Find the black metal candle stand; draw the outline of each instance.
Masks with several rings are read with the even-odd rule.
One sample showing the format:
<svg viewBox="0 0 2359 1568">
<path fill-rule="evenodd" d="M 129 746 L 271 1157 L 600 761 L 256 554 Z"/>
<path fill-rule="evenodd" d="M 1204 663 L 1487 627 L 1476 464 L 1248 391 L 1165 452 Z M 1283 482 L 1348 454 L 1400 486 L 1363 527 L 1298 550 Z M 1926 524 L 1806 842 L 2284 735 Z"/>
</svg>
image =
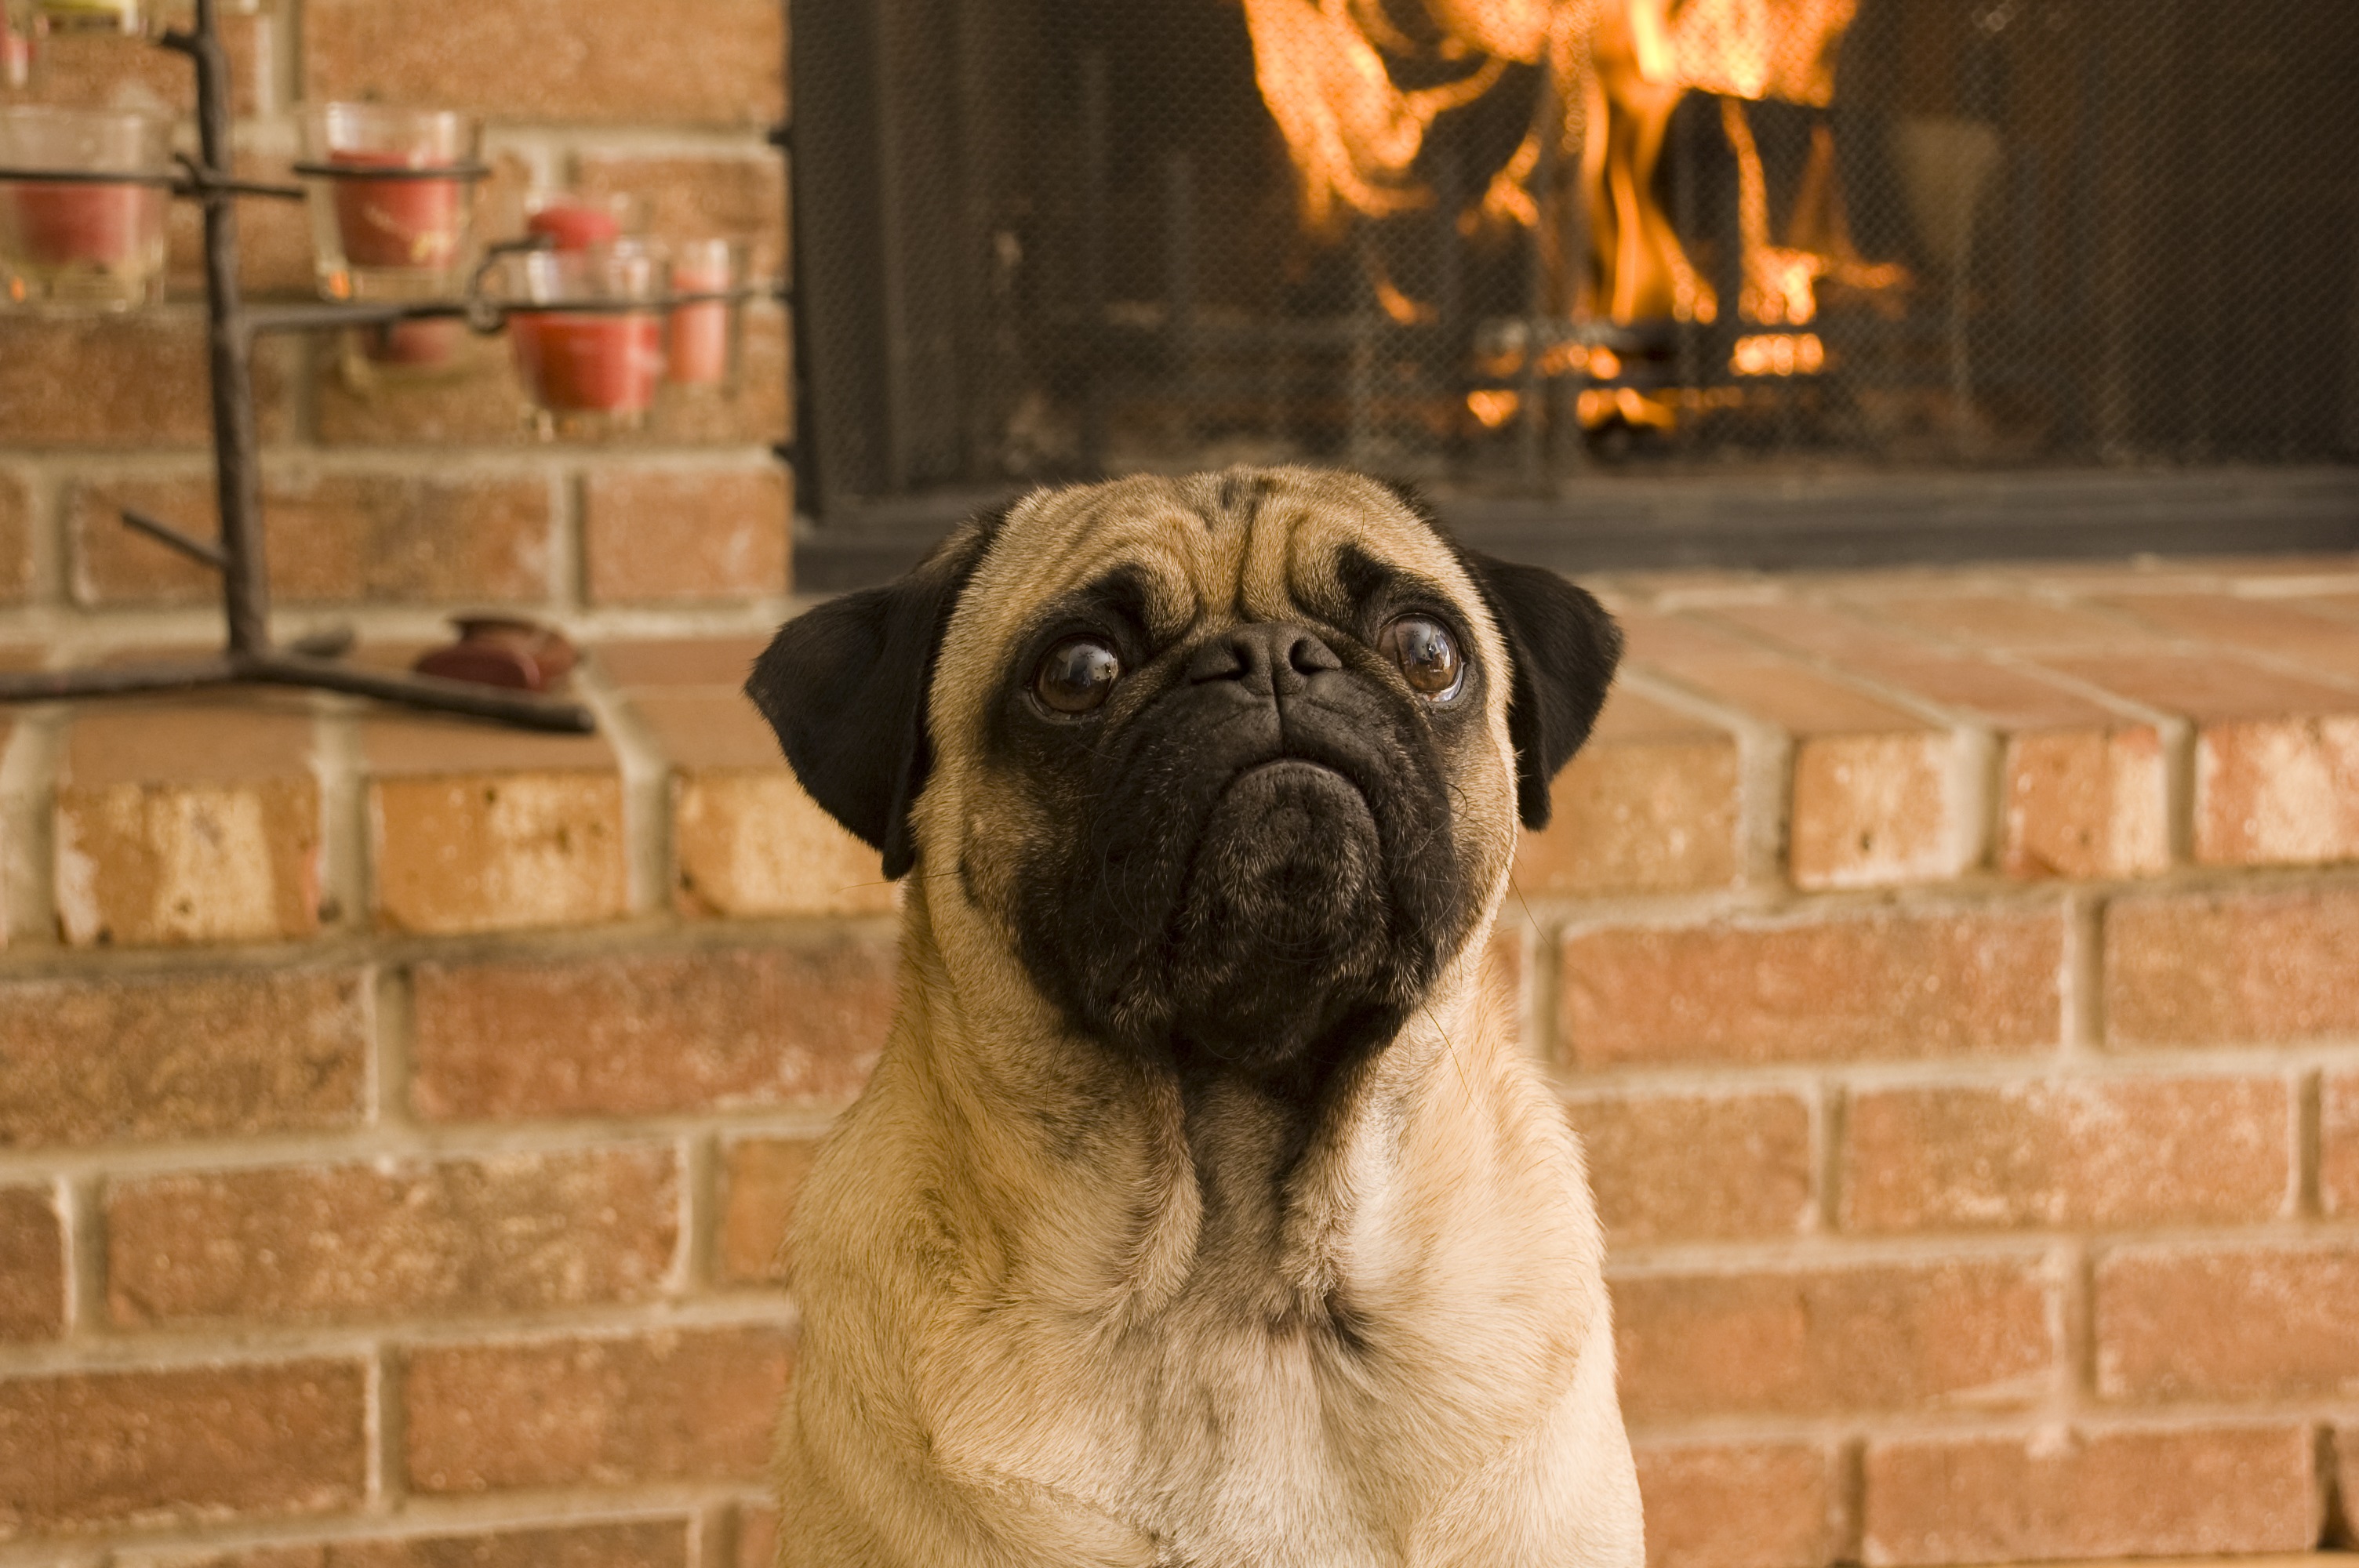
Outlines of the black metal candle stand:
<svg viewBox="0 0 2359 1568">
<path fill-rule="evenodd" d="M 217 29 L 216 0 L 196 0 L 193 30 L 166 32 L 158 42 L 191 58 L 196 76 L 199 155 L 181 158 L 179 175 L 0 169 L 0 179 L 154 184 L 201 203 L 219 544 L 210 543 L 126 508 L 124 524 L 216 572 L 222 579 L 227 644 L 216 656 L 75 670 L 0 674 L 0 702 L 42 701 L 255 684 L 329 690 L 542 730 L 587 734 L 596 728 L 593 714 L 581 703 L 521 691 L 416 674 L 366 669 L 342 661 L 350 633 L 333 633 L 276 644 L 268 629 L 269 593 L 261 515 L 257 431 L 252 395 L 252 342 L 265 333 L 370 327 L 421 319 L 461 319 L 481 334 L 502 330 L 509 315 L 539 311 L 660 310 L 689 303 L 743 300 L 768 291 L 749 289 L 669 294 L 658 299 L 541 304 L 489 299 L 480 290 L 489 262 L 478 270 L 464 299 L 393 303 L 312 302 L 247 306 L 239 288 L 235 200 L 242 197 L 302 200 L 302 187 L 240 179 L 232 173 L 230 66 Z M 298 165 L 297 171 L 342 176 L 422 173 L 462 179 L 482 172 L 478 165 L 423 171 L 329 168 Z M 546 245 L 535 240 L 492 247 L 492 253 Z"/>
</svg>

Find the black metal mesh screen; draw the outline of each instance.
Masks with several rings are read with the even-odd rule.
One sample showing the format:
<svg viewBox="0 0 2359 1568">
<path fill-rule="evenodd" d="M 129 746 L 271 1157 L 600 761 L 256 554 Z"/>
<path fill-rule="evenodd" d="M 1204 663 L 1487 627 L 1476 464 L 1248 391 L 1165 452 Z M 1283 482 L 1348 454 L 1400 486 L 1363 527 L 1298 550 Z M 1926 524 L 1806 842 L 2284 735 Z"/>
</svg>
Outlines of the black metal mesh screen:
<svg viewBox="0 0 2359 1568">
<path fill-rule="evenodd" d="M 1532 488 L 1597 464 L 1640 470 L 1804 461 L 1959 466 L 2337 460 L 2359 448 L 2359 6 L 2334 0 L 794 0 L 798 213 L 807 443 L 823 505 L 947 488 L 1248 460 L 1332 460 L 1471 487 Z"/>
</svg>

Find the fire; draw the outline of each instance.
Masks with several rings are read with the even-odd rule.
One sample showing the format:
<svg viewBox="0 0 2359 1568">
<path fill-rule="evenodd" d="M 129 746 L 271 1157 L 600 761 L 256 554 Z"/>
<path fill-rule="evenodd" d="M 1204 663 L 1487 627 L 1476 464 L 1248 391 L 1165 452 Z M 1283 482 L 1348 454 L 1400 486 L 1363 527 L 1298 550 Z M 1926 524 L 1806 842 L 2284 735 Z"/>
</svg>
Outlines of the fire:
<svg viewBox="0 0 2359 1568">
<path fill-rule="evenodd" d="M 1554 285 L 1552 311 L 1625 324 L 1649 319 L 1715 321 L 1726 305 L 1696 269 L 1652 190 L 1674 108 L 1690 91 L 1719 96 L 1722 132 L 1737 166 L 1742 321 L 1785 329 L 1815 320 L 1821 279 L 1875 291 L 1906 283 L 1902 268 L 1863 262 L 1843 222 L 1831 129 L 1820 124 L 1786 234 L 1771 235 L 1767 184 L 1745 104 L 1765 100 L 1825 107 L 1834 97 L 1838 49 L 1859 0 L 1244 0 L 1259 86 L 1289 150 L 1304 231 L 1332 237 L 1355 214 L 1376 219 L 1430 206 L 1435 196 L 1412 172 L 1435 119 L 1489 92 L 1510 63 L 1545 67 L 1546 85 L 1527 135 L 1457 222 L 1467 234 L 1521 228 L 1538 232 Z M 1571 268 L 1548 220 L 1548 153 L 1579 173 L 1593 266 Z M 1823 363 L 1824 347 L 1815 334 L 1766 333 L 1743 341 L 1788 345 L 1755 351 L 1776 374 L 1803 373 Z M 1650 425 L 1671 418 L 1671 406 L 1616 389 L 1598 407 Z M 1404 91 L 1394 84 L 1386 57 L 1451 75 L 1440 85 Z M 1427 319 L 1427 308 L 1375 277 L 1381 308 L 1403 324 Z M 1512 406 L 1469 401 L 1478 421 L 1511 418 Z"/>
<path fill-rule="evenodd" d="M 1473 390 L 1466 395 L 1466 406 L 1470 414 L 1484 429 L 1497 429 L 1508 423 L 1519 410 L 1522 399 L 1516 392 L 1505 390 Z"/>
<path fill-rule="evenodd" d="M 1432 88 L 1404 92 L 1395 87 L 1375 43 L 1392 29 L 1372 30 L 1370 21 L 1381 22 L 1381 9 L 1370 4 L 1355 9 L 1343 0 L 1244 0 L 1260 92 L 1287 141 L 1297 177 L 1298 201 L 1304 227 L 1312 233 L 1331 233 L 1340 227 L 1345 208 L 1376 218 L 1430 206 L 1431 193 L 1408 179 L 1408 171 L 1434 119 L 1486 93 L 1504 70 L 1506 59 L 1491 57 L 1462 79 Z"/>
<path fill-rule="evenodd" d="M 1826 357 L 1823 343 L 1816 333 L 1747 335 L 1737 340 L 1732 352 L 1730 369 L 1735 374 L 1746 376 L 1787 376 L 1814 373 L 1823 368 Z"/>
</svg>

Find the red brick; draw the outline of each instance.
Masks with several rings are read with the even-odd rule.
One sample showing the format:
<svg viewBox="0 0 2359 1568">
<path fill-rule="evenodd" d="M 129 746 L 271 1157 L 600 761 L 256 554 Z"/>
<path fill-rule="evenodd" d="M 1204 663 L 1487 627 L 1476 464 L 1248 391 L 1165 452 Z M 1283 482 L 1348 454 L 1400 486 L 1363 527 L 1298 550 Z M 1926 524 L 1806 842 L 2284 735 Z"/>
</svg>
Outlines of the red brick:
<svg viewBox="0 0 2359 1568">
<path fill-rule="evenodd" d="M 1870 613 L 1898 627 L 1931 634 L 1962 646 L 2022 652 L 2051 650 L 2087 652 L 2161 647 L 2163 639 L 2137 623 L 2099 610 L 2049 603 L 2020 593 L 1991 595 L 1945 589 L 1938 592 L 1891 594 L 1869 592 L 1853 596 Z"/>
<path fill-rule="evenodd" d="M 766 125 L 783 116 L 784 16 L 769 0 L 704 0 L 689 17 L 660 0 L 519 0 L 491 7 L 456 0 L 311 0 L 304 14 L 305 82 L 311 97 L 436 103 L 519 121 Z"/>
<path fill-rule="evenodd" d="M 737 1512 L 736 1551 L 734 1560 L 737 1568 L 773 1568 L 777 1561 L 777 1538 L 779 1519 L 776 1509 L 758 1507 L 741 1507 Z"/>
<path fill-rule="evenodd" d="M 2155 896 L 2114 900 L 2104 911 L 2103 992 L 2107 1038 L 2117 1045 L 2149 1046 L 2283 1042 L 2359 1033 L 2359 889 L 2322 888 L 2290 892 L 2197 896 Z"/>
<path fill-rule="evenodd" d="M 80 713 L 71 727 L 55 798 L 56 898 L 60 928 L 71 944 L 134 946 L 299 938 L 319 925 L 321 802 L 311 759 L 312 715 L 299 702 L 205 697 Z"/>
<path fill-rule="evenodd" d="M 42 39 L 38 78 L 11 92 L 12 101 L 79 108 L 101 106 L 191 115 L 195 107 L 194 73 L 187 58 L 159 49 L 130 44 L 105 31 L 81 32 L 66 28 Z M 231 67 L 234 112 L 241 117 L 254 114 L 258 107 L 257 82 L 268 80 L 263 17 L 235 14 L 225 8 L 217 24 Z M 241 208 L 241 220 L 246 211 L 272 203 L 250 202 Z"/>
<path fill-rule="evenodd" d="M 513 370 L 509 345 L 503 337 L 470 340 L 454 357 L 449 373 L 428 383 L 383 384 L 356 390 L 339 376 L 321 377 L 315 389 L 318 439 L 330 447 L 355 448 L 466 446 L 550 450 L 527 416 L 523 394 Z M 571 437 L 561 445 L 622 449 L 648 447 L 768 446 L 790 434 L 791 413 L 788 399 L 788 329 L 782 309 L 756 305 L 745 312 L 741 370 L 735 396 L 662 400 L 646 429 Z"/>
<path fill-rule="evenodd" d="M 2168 828 L 2163 758 L 2159 738 L 2151 726 L 2136 724 L 2035 672 L 1932 648 L 1923 642 L 1824 607 L 1790 602 L 1718 607 L 1712 615 L 1838 663 L 1847 670 L 1950 709 L 2002 733 L 2004 810 L 1999 860 L 2011 876 L 2117 876 L 2152 873 L 2168 861 Z"/>
<path fill-rule="evenodd" d="M 2094 1314 L 2098 1390 L 2112 1400 L 2242 1399 L 2347 1396 L 2359 1382 L 2359 1249 L 2345 1244 L 2301 1247 L 2125 1247 L 2104 1258 L 2096 1268 Z"/>
<path fill-rule="evenodd" d="M 1809 1416 L 1838 1412 L 2011 1409 L 2044 1398 L 2060 1372 L 2053 1319 L 2055 1285 L 2038 1260 L 1986 1258 L 1923 1264 L 1867 1265 L 1814 1271 L 1616 1276 L 1613 1281 L 1623 1408 L 1634 1426 L 1714 1415 Z"/>
<path fill-rule="evenodd" d="M 2022 1438 L 1925 1437 L 1873 1442 L 1865 1454 L 1864 1562 L 1875 1566 L 2307 1552 L 2315 1542 L 2318 1501 L 2310 1433 L 2299 1425 L 2083 1432 Z"/>
<path fill-rule="evenodd" d="M 2108 601 L 2138 619 L 2181 636 L 2218 643 L 2286 661 L 2288 665 L 2346 679 L 2359 679 L 2359 631 L 2332 618 L 2306 613 L 2300 602 L 2275 597 L 2263 600 L 2212 593 L 2139 593 Z"/>
<path fill-rule="evenodd" d="M 433 476 L 274 472 L 266 481 L 263 503 L 275 598 L 287 602 L 478 601 L 514 602 L 546 599 L 550 591 L 550 489 L 541 475 L 451 473 L 447 465 Z M 126 479 L 76 484 L 68 506 L 75 552 L 77 596 L 92 605 L 213 602 L 219 595 L 215 576 L 122 525 L 119 514 L 124 505 L 145 511 L 201 538 L 218 537 L 209 477 L 173 480 Z"/>
<path fill-rule="evenodd" d="M 356 1361 L 318 1360 L 277 1364 L 23 1378 L 0 1382 L 0 1541 L 19 1534 L 71 1533 L 111 1525 L 163 1525 L 226 1518 L 318 1514 L 357 1506 L 366 1490 L 365 1379 Z"/>
<path fill-rule="evenodd" d="M 0 472 L 0 605 L 22 602 L 32 583 L 33 503 L 27 485 L 13 475 Z"/>
<path fill-rule="evenodd" d="M 656 603 L 778 596 L 788 589 L 790 507 L 785 474 L 775 468 L 748 471 L 636 470 L 593 471 L 585 486 L 584 545 L 587 596 L 595 603 Z"/>
<path fill-rule="evenodd" d="M 720 949 L 663 956 L 606 956 L 563 961 L 420 965 L 415 976 L 415 1104 L 420 1114 L 438 1120 L 579 1115 L 626 1115 L 745 1106 L 842 1104 L 854 1096 L 876 1060 L 893 1009 L 894 954 L 883 944 L 844 940 L 824 946 Z"/>
<path fill-rule="evenodd" d="M 118 1184 L 107 1195 L 108 1300 L 112 1318 L 124 1326 L 200 1319 L 250 1319 L 266 1322 L 353 1322 L 416 1313 L 458 1314 L 648 1300 L 662 1292 L 678 1242 L 679 1169 L 669 1147 L 639 1147 L 576 1152 L 506 1154 L 432 1162 L 412 1161 L 167 1175 Z"/>
<path fill-rule="evenodd" d="M 784 1283 L 789 1276 L 791 1259 L 787 1244 L 795 1202 L 819 1147 L 815 1141 L 766 1137 L 737 1140 L 728 1146 L 725 1156 L 717 1268 L 721 1279 L 727 1283 Z"/>
<path fill-rule="evenodd" d="M 482 1533 L 340 1539 L 217 1550 L 164 1550 L 152 1554 L 116 1552 L 109 1568 L 690 1568 L 690 1526 L 687 1519 L 674 1518 L 502 1530 Z"/>
<path fill-rule="evenodd" d="M 2160 737 L 2152 727 L 2132 725 L 2103 730 L 2054 730 L 2009 736 L 2003 748 L 2000 868 L 2010 876 L 2095 878 L 2150 875 L 2166 869 L 2169 859 L 2167 770 Z"/>
<path fill-rule="evenodd" d="M 1824 1448 L 1801 1443 L 1639 1444 L 1635 1451 L 1645 1516 L 1647 1568 L 1821 1568 L 1839 1555 L 1842 1506 L 1832 1455 Z"/>
<path fill-rule="evenodd" d="M 1919 639 L 1880 627 L 1857 616 L 1820 605 L 1787 601 L 1713 607 L 1708 619 L 1736 625 L 1837 664 L 1847 672 L 1959 712 L 1962 716 L 2002 731 L 2101 728 L 2117 721 L 2118 715 L 2035 673 L 1970 655 L 1942 652 Z"/>
<path fill-rule="evenodd" d="M 0 1148 L 91 1143 L 117 1138 L 144 1141 L 349 1125 L 361 1117 L 368 1044 L 361 977 L 350 971 L 277 970 L 85 979 L 28 979 L 0 982 L 0 1015 L 10 1020 L 9 1049 L 0 1053 Z"/>
<path fill-rule="evenodd" d="M 606 739 L 506 731 L 457 720 L 374 718 L 362 726 L 371 823 L 375 913 L 389 926 L 417 933 L 455 934 L 596 923 L 626 914 L 628 896 L 620 766 Z"/>
<path fill-rule="evenodd" d="M 1810 1110 L 1801 1098 L 1783 1091 L 1712 1095 L 1598 1090 L 1568 1096 L 1568 1110 L 1582 1142 L 1599 1216 L 1614 1244 L 1789 1236 L 1803 1227 L 1811 1201 L 1811 1141 Z"/>
<path fill-rule="evenodd" d="M 2206 725 L 2196 741 L 2194 859 L 2207 866 L 2312 865 L 2359 860 L 2359 713 L 2334 715 Z M 2347 702 L 2359 709 L 2359 696 Z"/>
<path fill-rule="evenodd" d="M 1600 717 L 1591 741 L 1554 783 L 1550 827 L 1520 837 L 1515 872 L 1516 889 L 1524 897 L 1580 896 L 1619 892 L 1664 892 L 1727 886 L 1739 876 L 1740 765 L 1734 736 L 1625 688 L 1615 687 Z"/>
<path fill-rule="evenodd" d="M 411 1487 L 436 1494 L 686 1480 L 751 1480 L 760 1477 L 791 1359 L 788 1336 L 781 1328 L 763 1327 L 673 1330 L 629 1339 L 576 1339 L 520 1345 L 421 1348 L 411 1351 L 402 1384 L 408 1416 L 403 1463 Z"/>
<path fill-rule="evenodd" d="M 1794 737 L 1788 854 L 1790 875 L 1799 886 L 1817 888 L 1892 885 L 1945 878 L 1959 871 L 1965 840 L 1951 783 L 1956 742 L 1950 733 L 1906 710 L 1739 637 L 1694 622 L 1633 611 L 1622 616 L 1632 656 L 1709 696 L 1748 710 Z"/>
<path fill-rule="evenodd" d="M 2228 654 L 2172 654 L 2049 659 L 2049 666 L 2151 707 L 2185 717 L 2197 724 L 2193 846 L 2199 862 L 2218 865 L 2308 864 L 2359 858 L 2359 694 L 2256 666 Z"/>
<path fill-rule="evenodd" d="M 2056 912 L 1899 914 L 1784 925 L 1721 924 L 1691 928 L 1608 927 L 1572 932 L 1564 944 L 1560 1019 L 1566 1060 L 1582 1067 L 1658 1060 L 1780 1061 L 1986 1054 L 2046 1050 L 2060 1038 L 2063 929 Z"/>
<path fill-rule="evenodd" d="M 631 691 L 671 687 L 708 687 L 727 694 L 736 694 L 747 679 L 755 661 L 771 639 L 766 635 L 738 635 L 603 642 L 592 651 L 595 661 L 615 686 Z"/>
<path fill-rule="evenodd" d="M 2001 1227 L 2123 1227 L 2267 1220 L 2288 1207 L 2293 1187 L 2290 1096 L 2281 1079 L 2210 1077 L 2114 1081 L 2044 1078 L 1996 1087 L 1963 1086 L 1859 1091 L 1849 1106 L 1842 1157 L 1841 1222 L 1845 1229 L 1870 1231 Z"/>
<path fill-rule="evenodd" d="M 730 238 L 751 245 L 751 270 L 756 276 L 775 275 L 784 258 L 788 220 L 785 180 L 778 155 L 766 149 L 751 155 L 704 157 L 653 157 L 589 152 L 577 159 L 575 185 L 587 191 L 630 191 L 649 200 L 649 231 L 665 239 Z"/>
<path fill-rule="evenodd" d="M 131 448 L 203 445 L 211 436 L 202 313 L 187 307 L 119 316 L 53 318 L 0 314 L 0 427 L 14 446 Z M 255 356 L 255 400 L 263 435 L 273 439 L 286 431 L 288 381 L 280 351 L 266 346 Z"/>
<path fill-rule="evenodd" d="M 887 913 L 896 905 L 895 885 L 885 880 L 877 851 L 842 827 L 806 794 L 784 762 L 777 738 L 743 695 L 733 687 L 655 687 L 632 692 L 633 706 L 670 765 L 675 905 L 685 914 L 748 917 L 788 915 L 853 915 Z"/>
<path fill-rule="evenodd" d="M 2320 1172 L 2321 1198 L 2326 1212 L 2336 1217 L 2359 1213 L 2359 1070 L 2327 1075 L 2322 1082 Z"/>
<path fill-rule="evenodd" d="M 32 1187 L 0 1187 L 0 1341 L 49 1337 L 63 1330 L 65 1299 L 65 1239 L 55 1198 L 49 1190 Z"/>
</svg>

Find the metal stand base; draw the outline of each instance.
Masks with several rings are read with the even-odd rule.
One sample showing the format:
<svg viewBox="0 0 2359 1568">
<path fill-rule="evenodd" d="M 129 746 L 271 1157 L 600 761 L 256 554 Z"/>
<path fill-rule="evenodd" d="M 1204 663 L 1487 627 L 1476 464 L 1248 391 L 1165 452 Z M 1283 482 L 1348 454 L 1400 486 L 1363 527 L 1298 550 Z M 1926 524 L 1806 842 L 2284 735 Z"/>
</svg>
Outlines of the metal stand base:
<svg viewBox="0 0 2359 1568">
<path fill-rule="evenodd" d="M 55 672 L 0 674 L 0 701 L 26 702 L 158 692 L 180 692 L 236 684 L 256 684 L 339 691 L 429 710 L 481 718 L 526 728 L 565 733 L 591 733 L 596 729 L 593 715 L 583 705 L 498 687 L 412 674 L 375 671 L 296 653 L 275 651 L 248 654 L 230 654 L 208 658 Z"/>
<path fill-rule="evenodd" d="M 302 189 L 238 180 L 232 172 L 230 65 L 218 34 L 216 0 L 196 0 L 193 29 L 166 34 L 161 44 L 190 58 L 196 77 L 200 154 L 182 160 L 183 175 L 167 183 L 202 204 L 219 544 L 198 538 L 157 519 L 126 511 L 125 524 L 220 574 L 227 633 L 224 653 L 208 659 L 62 672 L 0 675 L 0 703 L 184 690 L 250 683 L 332 690 L 539 730 L 587 734 L 595 729 L 594 716 L 582 705 L 508 689 L 415 675 L 372 671 L 336 662 L 326 643 L 274 646 L 267 625 L 269 593 L 262 531 L 257 432 L 251 392 L 252 341 L 258 332 L 339 328 L 425 315 L 473 317 L 468 301 L 392 307 L 310 303 L 249 310 L 240 294 L 234 201 L 240 196 L 301 200 Z"/>
</svg>

